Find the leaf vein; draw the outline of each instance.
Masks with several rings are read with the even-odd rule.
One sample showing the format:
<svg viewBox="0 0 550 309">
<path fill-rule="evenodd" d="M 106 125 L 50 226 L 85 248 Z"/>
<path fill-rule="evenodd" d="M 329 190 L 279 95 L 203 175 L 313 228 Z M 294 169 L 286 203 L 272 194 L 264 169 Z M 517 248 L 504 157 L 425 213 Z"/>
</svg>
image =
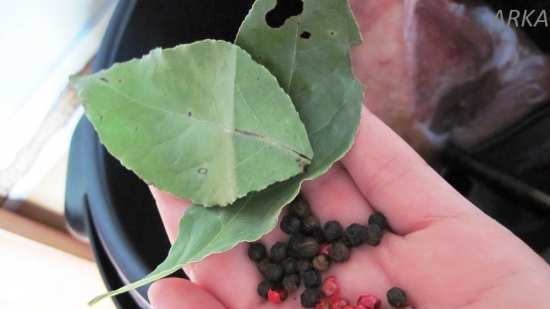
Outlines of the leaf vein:
<svg viewBox="0 0 550 309">
<path fill-rule="evenodd" d="M 311 158 L 295 149 L 291 146 L 271 139 L 266 136 L 252 132 L 253 134 L 247 134 L 245 131 L 234 128 L 227 128 L 214 122 L 207 120 L 194 117 L 188 117 L 185 113 L 172 111 L 165 109 L 150 106 L 131 97 L 117 89 L 106 83 L 102 82 L 101 83 L 117 94 L 132 102 L 141 106 L 147 109 L 151 109 L 162 113 L 177 114 L 181 115 L 183 119 L 189 119 L 192 121 L 201 122 L 217 128 L 227 133 L 245 138 L 257 140 L 264 143 L 270 144 L 274 148 L 278 149 L 291 154 L 291 156 L 299 158 L 305 158 L 311 161 Z"/>
</svg>

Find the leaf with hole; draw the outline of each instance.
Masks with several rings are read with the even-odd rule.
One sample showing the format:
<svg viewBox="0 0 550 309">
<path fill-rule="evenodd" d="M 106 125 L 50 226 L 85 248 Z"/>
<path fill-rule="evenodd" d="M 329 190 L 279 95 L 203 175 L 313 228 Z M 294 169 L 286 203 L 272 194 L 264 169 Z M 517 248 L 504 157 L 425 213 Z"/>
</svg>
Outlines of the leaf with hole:
<svg viewBox="0 0 550 309">
<path fill-rule="evenodd" d="M 266 16 L 276 5 L 276 0 L 257 0 L 243 24 L 236 41 L 238 45 L 250 52 L 254 59 L 268 68 L 277 78 L 282 86 L 290 95 L 306 127 L 314 152 L 313 160 L 304 173 L 238 200 L 229 207 L 221 208 L 208 208 L 193 206 L 188 210 L 180 223 L 179 234 L 165 261 L 146 277 L 141 280 L 96 298 L 94 302 L 104 297 L 117 295 L 167 276 L 189 263 L 199 261 L 212 254 L 227 251 L 243 241 L 255 241 L 275 227 L 282 208 L 296 197 L 304 180 L 314 179 L 326 172 L 334 162 L 342 158 L 352 145 L 359 121 L 362 102 L 362 90 L 352 73 L 350 54 L 351 47 L 360 42 L 360 36 L 347 1 L 343 0 L 304 0 L 303 11 L 300 15 L 288 18 L 280 28 L 273 28 L 266 23 Z M 310 37 L 304 39 L 301 34 L 307 31 Z"/>
<path fill-rule="evenodd" d="M 347 0 L 303 0 L 303 12 L 297 16 L 290 16 L 282 26 L 273 28 L 266 23 L 266 15 L 276 7 L 276 0 L 258 0 L 240 28 L 236 43 L 250 53 L 255 60 L 264 65 L 275 75 L 284 89 L 291 97 L 305 125 L 315 156 L 302 179 L 313 179 L 326 172 L 329 167 L 346 153 L 352 145 L 359 120 L 363 96 L 362 89 L 352 72 L 350 53 L 351 47 L 362 40 Z"/>
<path fill-rule="evenodd" d="M 309 164 L 313 154 L 305 129 L 290 99 L 281 88 L 274 77 L 262 66 L 252 60 L 249 54 L 237 46 L 226 42 L 208 40 L 164 50 L 156 49 L 143 58 L 130 61 L 92 75 L 73 79 L 88 116 L 108 150 L 126 166 L 146 181 L 163 190 L 205 206 L 226 205 L 252 191 L 256 191 L 300 173 Z"/>
</svg>

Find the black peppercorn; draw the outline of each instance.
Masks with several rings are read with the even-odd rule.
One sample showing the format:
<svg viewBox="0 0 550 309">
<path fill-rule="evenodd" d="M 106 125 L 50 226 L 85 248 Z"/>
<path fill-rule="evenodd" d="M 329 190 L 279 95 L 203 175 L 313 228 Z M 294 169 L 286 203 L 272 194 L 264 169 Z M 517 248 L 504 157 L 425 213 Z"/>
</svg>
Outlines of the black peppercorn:
<svg viewBox="0 0 550 309">
<path fill-rule="evenodd" d="M 368 221 L 369 225 L 372 224 L 376 224 L 382 229 L 386 229 L 387 227 L 387 220 L 385 216 L 382 213 L 378 212 L 374 212 L 374 213 L 370 215 Z"/>
<path fill-rule="evenodd" d="M 257 287 L 257 292 L 262 298 L 267 299 L 268 291 L 273 287 L 272 283 L 266 280 L 260 282 Z"/>
<path fill-rule="evenodd" d="M 298 198 L 294 201 L 293 201 L 289 208 L 289 213 L 299 218 L 304 218 L 310 215 L 311 211 L 309 205 L 302 198 Z"/>
<path fill-rule="evenodd" d="M 283 218 L 280 225 L 281 229 L 286 233 L 290 235 L 296 234 L 300 232 L 301 227 L 301 223 L 300 219 L 292 215 L 287 215 L 283 217 Z"/>
<path fill-rule="evenodd" d="M 310 233 L 309 232 L 310 237 L 314 238 L 317 242 L 321 243 L 325 243 L 326 241 L 325 239 L 323 230 L 321 226 L 319 225 L 320 226 L 313 227 Z"/>
<path fill-rule="evenodd" d="M 281 264 L 286 275 L 287 274 L 293 274 L 297 272 L 297 262 L 294 258 L 290 257 L 287 257 L 287 258 L 283 260 Z"/>
<path fill-rule="evenodd" d="M 313 260 L 312 264 L 314 269 L 318 270 L 319 272 L 323 272 L 329 269 L 330 265 L 330 262 L 326 255 L 317 255 Z"/>
<path fill-rule="evenodd" d="M 300 283 L 300 278 L 301 277 L 296 274 L 291 274 L 285 276 L 282 281 L 282 285 L 283 287 L 289 294 L 294 292 L 299 289 Z"/>
<path fill-rule="evenodd" d="M 257 263 L 258 270 L 263 274 L 266 270 L 267 265 L 271 263 L 270 262 L 269 259 L 265 259 Z"/>
<path fill-rule="evenodd" d="M 255 243 L 251 243 L 249 246 L 248 251 L 248 255 L 250 259 L 256 262 L 259 262 L 265 258 L 266 254 L 266 249 L 264 245 L 261 243 L 257 242 Z"/>
<path fill-rule="evenodd" d="M 290 251 L 295 257 L 304 258 L 311 258 L 315 256 L 319 253 L 320 247 L 319 243 L 312 237 L 298 236 L 296 237 L 292 237 L 289 242 Z"/>
<path fill-rule="evenodd" d="M 333 243 L 329 251 L 329 255 L 332 261 L 340 263 L 344 262 L 348 260 L 350 256 L 350 251 L 348 247 L 342 242 L 337 242 Z"/>
<path fill-rule="evenodd" d="M 306 288 L 313 288 L 318 287 L 321 285 L 322 281 L 322 277 L 319 271 L 318 271 L 314 269 L 310 269 L 310 270 L 305 271 L 302 275 Z"/>
<path fill-rule="evenodd" d="M 304 236 L 300 234 L 295 234 L 297 235 L 292 235 L 289 237 L 287 249 L 287 254 L 290 256 L 297 258 L 299 257 L 298 253 L 293 249 L 297 247 L 297 242 L 301 241 L 301 240 Z"/>
<path fill-rule="evenodd" d="M 284 273 L 282 266 L 272 263 L 267 263 L 265 266 L 264 270 L 262 273 L 265 279 L 266 279 L 274 283 L 280 282 L 283 277 Z"/>
<path fill-rule="evenodd" d="M 284 242 L 278 242 L 272 246 L 270 250 L 270 258 L 272 261 L 279 262 L 283 260 L 287 257 L 287 244 Z"/>
<path fill-rule="evenodd" d="M 367 231 L 367 237 L 365 241 L 368 244 L 372 246 L 378 246 L 381 242 L 383 235 L 383 231 L 381 227 L 377 224 L 369 224 Z"/>
<path fill-rule="evenodd" d="M 347 244 L 351 247 L 355 247 L 361 245 L 367 238 L 368 230 L 366 226 L 358 224 L 353 224 L 349 226 L 348 226 L 345 231 L 345 240 Z"/>
<path fill-rule="evenodd" d="M 312 263 L 309 260 L 303 259 L 296 261 L 296 269 L 298 273 L 302 273 L 313 268 L 313 267 Z"/>
<path fill-rule="evenodd" d="M 343 233 L 343 229 L 340 223 L 336 221 L 330 221 L 324 224 L 324 236 L 327 242 L 332 242 L 342 237 Z"/>
<path fill-rule="evenodd" d="M 401 289 L 397 287 L 394 287 L 387 291 L 387 299 L 389 304 L 394 307 L 399 308 L 407 306 L 407 296 L 405 292 Z"/>
<path fill-rule="evenodd" d="M 301 295 L 301 303 L 303 307 L 307 308 L 311 308 L 315 307 L 315 306 L 321 297 L 321 291 L 317 288 L 307 288 Z"/>
<path fill-rule="evenodd" d="M 303 233 L 307 235 L 311 235 L 317 230 L 319 230 L 320 226 L 320 224 L 319 219 L 315 216 L 311 215 L 303 219 L 301 229 Z"/>
</svg>

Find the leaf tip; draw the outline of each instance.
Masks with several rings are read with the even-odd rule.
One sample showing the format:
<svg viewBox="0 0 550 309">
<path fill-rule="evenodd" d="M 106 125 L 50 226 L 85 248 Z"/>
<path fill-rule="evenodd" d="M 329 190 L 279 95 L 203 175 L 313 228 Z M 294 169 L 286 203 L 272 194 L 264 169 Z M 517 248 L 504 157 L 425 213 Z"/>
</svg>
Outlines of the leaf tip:
<svg viewBox="0 0 550 309">
<path fill-rule="evenodd" d="M 69 77 L 69 84 L 70 86 L 78 91 L 83 88 L 82 85 L 82 84 L 88 76 L 86 75 L 79 74 L 75 74 L 70 76 Z"/>
<path fill-rule="evenodd" d="M 98 303 L 105 298 L 111 295 L 109 294 L 111 293 L 106 293 L 95 297 L 89 301 L 87 305 L 91 307 Z"/>
<path fill-rule="evenodd" d="M 81 77 L 79 74 L 73 74 L 75 75 L 70 75 L 69 78 L 69 84 L 74 87 L 75 87 L 75 83 L 76 85 Z"/>
</svg>

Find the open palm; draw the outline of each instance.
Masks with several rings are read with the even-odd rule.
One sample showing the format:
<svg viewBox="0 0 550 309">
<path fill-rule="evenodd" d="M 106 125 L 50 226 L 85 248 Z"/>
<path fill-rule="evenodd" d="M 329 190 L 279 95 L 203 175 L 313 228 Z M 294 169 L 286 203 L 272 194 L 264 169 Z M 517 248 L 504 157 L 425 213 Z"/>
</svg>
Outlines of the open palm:
<svg viewBox="0 0 550 309">
<path fill-rule="evenodd" d="M 304 184 L 302 194 L 322 221 L 338 220 L 343 224 L 364 223 L 374 210 L 382 211 L 388 219 L 392 233 L 386 233 L 379 247 L 364 246 L 354 249 L 349 262 L 332 266 L 328 273 L 335 274 L 340 284 L 343 297 L 353 302 L 362 294 L 373 294 L 383 298 L 389 287 L 398 286 L 407 291 L 411 304 L 418 309 L 489 309 L 548 308 L 550 301 L 550 267 L 529 248 L 506 229 L 485 215 L 460 195 L 441 178 L 397 135 L 375 116 L 365 109 L 362 114 L 359 128 L 354 146 L 344 159 L 321 178 Z M 150 299 L 155 309 L 240 309 L 263 308 L 297 309 L 301 307 L 298 293 L 294 293 L 281 305 L 270 304 L 257 295 L 256 288 L 262 277 L 246 255 L 247 244 L 242 244 L 227 252 L 211 256 L 200 262 L 187 266 L 185 270 L 191 281 L 180 279 L 163 279 L 150 288 Z M 409 86 L 402 68 L 402 57 L 399 53 L 401 29 L 397 21 L 402 19 L 402 2 L 390 0 L 351 0 L 352 5 L 366 42 L 354 50 L 354 68 L 358 77 L 368 85 L 368 105 L 385 118 L 384 111 L 407 110 L 406 90 Z M 171 241 L 176 237 L 179 222 L 189 203 L 152 189 Z M 261 240 L 268 245 L 287 237 L 278 228 Z M 384 299 L 382 308 L 390 308 Z M 379 52 L 373 52 L 372 48 L 380 48 Z"/>
<path fill-rule="evenodd" d="M 303 186 L 302 194 L 323 222 L 332 219 L 339 220 L 342 224 L 363 223 L 374 210 L 382 211 L 387 217 L 393 232 L 386 234 L 378 247 L 361 247 L 354 250 L 348 262 L 331 267 L 328 273 L 337 275 L 344 298 L 354 301 L 362 294 L 374 294 L 383 297 L 390 287 L 399 286 L 408 292 L 411 303 L 418 309 L 430 309 L 547 308 L 550 301 L 550 267 L 515 236 L 477 209 L 440 178 L 409 146 L 375 116 L 365 110 L 362 114 L 360 125 L 353 148 L 342 161 L 322 177 Z M 227 252 L 211 256 L 200 262 L 184 268 L 191 281 L 180 279 L 163 279 L 150 288 L 150 299 L 155 309 L 167 309 L 278 308 L 282 309 L 301 308 L 297 292 L 281 305 L 269 304 L 257 295 L 256 287 L 261 278 L 254 264 L 247 259 L 247 246 L 243 244 Z M 189 203 L 152 189 L 169 236 L 172 241 L 177 234 L 178 223 Z M 269 245 L 286 236 L 277 228 L 262 240 Z M 384 299 L 382 308 L 390 308 Z"/>
</svg>

